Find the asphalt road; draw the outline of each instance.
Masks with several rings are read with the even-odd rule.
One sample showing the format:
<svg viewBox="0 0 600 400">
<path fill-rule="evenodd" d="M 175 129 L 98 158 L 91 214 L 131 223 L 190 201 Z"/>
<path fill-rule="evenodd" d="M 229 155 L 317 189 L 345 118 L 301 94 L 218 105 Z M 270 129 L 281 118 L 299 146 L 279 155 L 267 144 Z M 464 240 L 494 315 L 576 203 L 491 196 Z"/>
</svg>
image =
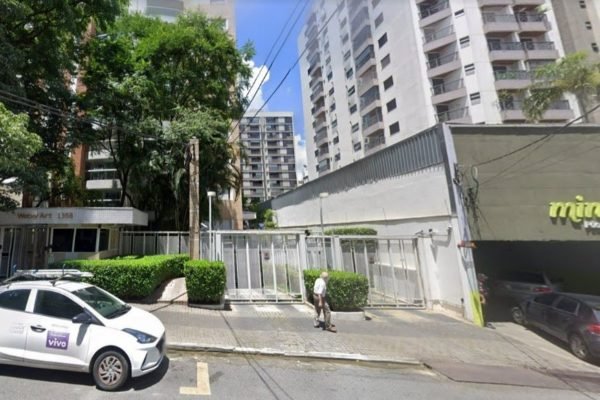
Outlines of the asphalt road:
<svg viewBox="0 0 600 400">
<path fill-rule="evenodd" d="M 317 361 L 248 356 L 196 353 L 171 353 L 161 369 L 146 377 L 136 379 L 121 392 L 108 393 L 97 390 L 89 376 L 82 374 L 0 366 L 0 399 L 46 399 L 83 400 L 108 399 L 194 399 L 201 398 L 224 399 L 280 399 L 284 400 L 309 399 L 427 399 L 464 400 L 485 398 L 486 400 L 527 399 L 562 400 L 600 398 L 598 393 L 585 395 L 571 390 L 555 390 L 499 385 L 456 383 L 427 369 L 380 365 L 366 365 L 361 363 Z"/>
</svg>

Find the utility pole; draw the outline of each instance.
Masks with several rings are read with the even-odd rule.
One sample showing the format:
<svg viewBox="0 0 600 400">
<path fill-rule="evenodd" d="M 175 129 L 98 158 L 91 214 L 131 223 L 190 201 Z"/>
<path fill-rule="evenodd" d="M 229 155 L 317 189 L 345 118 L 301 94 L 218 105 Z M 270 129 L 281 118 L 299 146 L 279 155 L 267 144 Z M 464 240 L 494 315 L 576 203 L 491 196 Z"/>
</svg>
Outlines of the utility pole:
<svg viewBox="0 0 600 400">
<path fill-rule="evenodd" d="M 190 259 L 195 260 L 200 259 L 200 222 L 200 208 L 199 167 L 199 139 L 195 138 L 190 140 L 189 147 L 190 154 L 189 173 L 189 253 Z"/>
</svg>

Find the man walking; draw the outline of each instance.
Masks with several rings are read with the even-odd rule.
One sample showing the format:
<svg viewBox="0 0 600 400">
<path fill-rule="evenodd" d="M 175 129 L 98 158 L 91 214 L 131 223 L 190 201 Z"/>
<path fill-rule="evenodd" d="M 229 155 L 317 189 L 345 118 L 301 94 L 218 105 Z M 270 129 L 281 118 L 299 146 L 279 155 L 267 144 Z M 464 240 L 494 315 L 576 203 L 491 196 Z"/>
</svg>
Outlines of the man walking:
<svg viewBox="0 0 600 400">
<path fill-rule="evenodd" d="M 331 324 L 331 311 L 327 301 L 327 284 L 329 277 L 328 272 L 321 272 L 320 277 L 315 282 L 313 292 L 313 296 L 315 311 L 314 327 L 318 328 L 320 325 L 319 317 L 322 309 L 324 317 L 324 329 L 331 332 L 337 332 L 335 325 Z"/>
</svg>

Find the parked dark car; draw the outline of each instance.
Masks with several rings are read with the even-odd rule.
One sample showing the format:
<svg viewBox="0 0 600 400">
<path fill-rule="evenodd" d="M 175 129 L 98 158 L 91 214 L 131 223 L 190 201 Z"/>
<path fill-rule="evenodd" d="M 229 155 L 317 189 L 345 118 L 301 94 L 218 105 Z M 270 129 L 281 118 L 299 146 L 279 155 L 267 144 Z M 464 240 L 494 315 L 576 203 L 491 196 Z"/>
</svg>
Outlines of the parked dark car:
<svg viewBox="0 0 600 400">
<path fill-rule="evenodd" d="M 542 272 L 522 271 L 507 271 L 495 278 L 491 286 L 492 296 L 498 301 L 506 303 L 511 307 L 519 304 L 524 300 L 534 295 L 553 292 L 558 292 L 562 290 L 562 284 L 556 281 L 552 281 L 547 274 Z"/>
<path fill-rule="evenodd" d="M 519 306 L 512 308 L 513 319 L 520 324 L 534 326 L 567 343 L 573 354 L 583 360 L 589 361 L 595 359 L 600 359 L 600 297 L 587 295 L 564 293 L 548 293 L 535 296 L 522 302 Z"/>
</svg>

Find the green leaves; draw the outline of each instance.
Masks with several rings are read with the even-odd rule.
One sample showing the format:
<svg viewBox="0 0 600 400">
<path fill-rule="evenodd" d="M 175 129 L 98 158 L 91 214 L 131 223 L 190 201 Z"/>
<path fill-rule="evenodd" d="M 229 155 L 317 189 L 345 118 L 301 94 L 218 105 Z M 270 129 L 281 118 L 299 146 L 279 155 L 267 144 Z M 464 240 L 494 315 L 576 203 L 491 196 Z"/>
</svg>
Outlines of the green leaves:
<svg viewBox="0 0 600 400">
<path fill-rule="evenodd" d="M 366 305 L 368 297 L 369 286 L 367 278 L 362 275 L 354 273 L 342 271 L 328 271 L 329 277 L 329 281 L 327 284 L 327 293 L 328 301 L 332 309 L 336 311 L 355 311 Z M 321 270 L 304 270 L 303 273 L 307 296 L 312 303 L 312 295 L 315 281 L 320 277 Z"/>
<path fill-rule="evenodd" d="M 326 230 L 325 233 L 326 235 L 341 236 L 364 235 L 377 235 L 377 231 L 375 229 L 363 227 L 347 227 L 345 228 L 338 228 Z"/>
<path fill-rule="evenodd" d="M 204 260 L 191 260 L 185 263 L 184 271 L 185 275 L 188 298 L 190 302 L 205 304 L 210 304 L 219 303 L 224 293 L 226 285 L 226 269 L 223 263 L 218 261 L 212 262 Z"/>
</svg>

